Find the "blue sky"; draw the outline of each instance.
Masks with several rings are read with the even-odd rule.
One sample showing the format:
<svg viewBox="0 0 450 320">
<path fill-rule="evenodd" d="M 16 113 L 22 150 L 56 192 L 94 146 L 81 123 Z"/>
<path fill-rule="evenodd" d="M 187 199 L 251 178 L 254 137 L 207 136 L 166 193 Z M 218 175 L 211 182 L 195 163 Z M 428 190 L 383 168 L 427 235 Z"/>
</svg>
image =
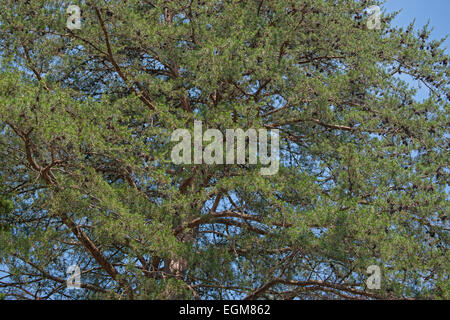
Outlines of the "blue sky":
<svg viewBox="0 0 450 320">
<path fill-rule="evenodd" d="M 398 26 L 407 27 L 415 18 L 415 29 L 421 29 L 429 20 L 430 24 L 429 27 L 433 29 L 431 35 L 431 39 L 439 40 L 447 36 L 450 32 L 450 19 L 449 15 L 450 9 L 450 0 L 386 0 L 385 4 L 382 7 L 389 13 L 402 10 L 393 21 L 393 25 Z M 428 98 L 428 90 L 423 87 L 418 90 L 416 95 L 416 99 L 421 100 Z M 411 80 L 409 77 L 403 76 L 401 78 L 407 81 L 413 86 L 417 88 L 419 83 Z M 450 37 L 442 44 L 443 48 L 446 48 L 446 52 L 449 53 L 450 43 Z"/>
<path fill-rule="evenodd" d="M 416 28 L 425 25 L 430 19 L 430 26 L 435 27 L 431 38 L 438 39 L 445 37 L 450 31 L 450 19 L 449 15 L 450 11 L 450 0 L 387 0 L 383 7 L 387 9 L 390 12 L 396 11 L 402 9 L 402 12 L 398 15 L 394 21 L 394 24 L 400 26 L 407 26 L 415 17 L 416 21 Z M 447 48 L 447 53 L 450 46 L 450 39 L 446 39 L 445 45 Z"/>
</svg>

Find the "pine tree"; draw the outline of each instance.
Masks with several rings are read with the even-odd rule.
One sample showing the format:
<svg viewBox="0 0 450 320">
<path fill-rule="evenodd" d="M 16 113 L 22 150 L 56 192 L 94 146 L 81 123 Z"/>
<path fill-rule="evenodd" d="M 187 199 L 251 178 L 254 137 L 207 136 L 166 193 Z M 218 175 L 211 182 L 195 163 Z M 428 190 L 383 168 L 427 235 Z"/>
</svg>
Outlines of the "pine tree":
<svg viewBox="0 0 450 320">
<path fill-rule="evenodd" d="M 428 26 L 418 29 L 412 24 L 406 29 L 391 26 L 395 14 L 383 12 L 379 29 L 366 27 L 371 14 L 364 10 L 381 1 L 265 0 L 183 0 L 73 1 L 81 10 L 81 28 L 67 28 L 77 17 L 64 0 L 2 0 L 0 6 L 0 170 L 4 185 L 0 224 L 9 226 L 0 231 L 0 292 L 4 298 L 111 299 L 343 299 L 449 298 L 448 206 L 448 142 L 449 60 L 441 41 L 431 40 Z M 193 131 L 194 120 L 201 120 L 205 129 L 279 129 L 281 163 L 277 175 L 260 175 L 261 164 L 174 164 L 171 160 L 171 132 L 182 127 Z M 82 291 L 66 288 L 67 268 L 72 265 L 80 266 Z M 367 287 L 369 265 L 381 268 L 381 289 Z M 420 101 L 407 77 L 428 88 L 429 97 Z"/>
</svg>

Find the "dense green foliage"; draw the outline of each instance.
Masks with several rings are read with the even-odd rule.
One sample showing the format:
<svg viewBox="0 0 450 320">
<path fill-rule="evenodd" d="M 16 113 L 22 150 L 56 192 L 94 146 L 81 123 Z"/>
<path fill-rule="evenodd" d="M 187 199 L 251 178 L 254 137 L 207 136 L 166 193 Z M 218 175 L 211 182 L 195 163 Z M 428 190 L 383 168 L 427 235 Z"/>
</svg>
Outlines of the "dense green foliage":
<svg viewBox="0 0 450 320">
<path fill-rule="evenodd" d="M 106 1 L 4 0 L 0 1 L 0 171 L 2 180 L 0 224 L 6 226 L 0 233 L 0 292 L 5 298 L 136 299 L 209 298 L 324 299 L 357 298 L 449 298 L 448 206 L 448 104 L 450 95 L 448 58 L 439 41 L 429 40 L 429 29 L 391 27 L 393 14 L 383 13 L 380 29 L 368 30 L 366 8 L 380 1 L 335 0 L 202 0 L 110 0 Z M 176 165 L 172 164 L 170 134 L 177 128 L 192 128 L 194 120 L 202 120 L 205 128 L 279 128 L 282 160 L 278 174 L 261 176 L 258 165 Z M 82 29 L 68 30 L 66 8 L 71 4 L 79 5 L 82 12 Z M 381 268 L 381 290 L 368 289 L 366 268 L 374 264 Z M 78 265 L 82 272 L 80 290 L 66 288 L 68 266 Z M 428 88 L 430 97 L 420 102 L 405 75 Z"/>
</svg>

